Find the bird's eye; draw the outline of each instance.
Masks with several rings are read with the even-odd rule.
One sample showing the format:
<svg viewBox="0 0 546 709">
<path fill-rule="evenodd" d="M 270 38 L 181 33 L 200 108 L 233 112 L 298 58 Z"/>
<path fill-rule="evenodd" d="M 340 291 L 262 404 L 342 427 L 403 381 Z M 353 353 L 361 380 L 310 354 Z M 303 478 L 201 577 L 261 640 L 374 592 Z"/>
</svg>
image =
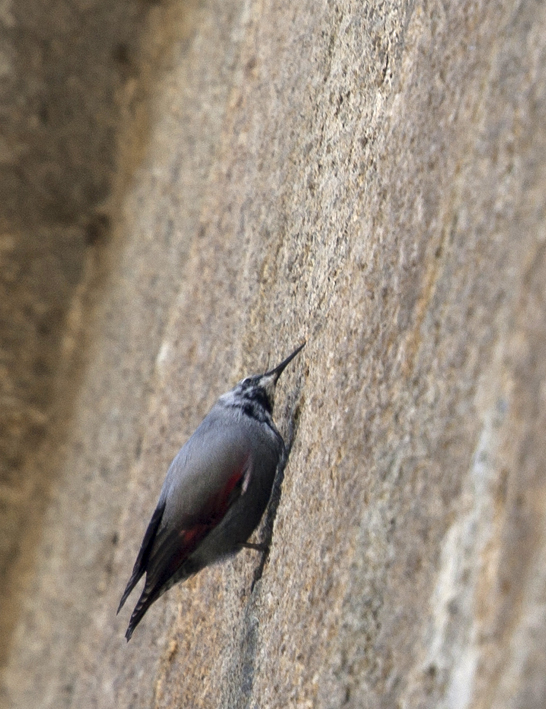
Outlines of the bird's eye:
<svg viewBox="0 0 546 709">
<path fill-rule="evenodd" d="M 250 377 L 246 377 L 246 378 L 242 380 L 241 384 L 244 386 L 246 386 L 250 383 L 251 379 Z"/>
</svg>

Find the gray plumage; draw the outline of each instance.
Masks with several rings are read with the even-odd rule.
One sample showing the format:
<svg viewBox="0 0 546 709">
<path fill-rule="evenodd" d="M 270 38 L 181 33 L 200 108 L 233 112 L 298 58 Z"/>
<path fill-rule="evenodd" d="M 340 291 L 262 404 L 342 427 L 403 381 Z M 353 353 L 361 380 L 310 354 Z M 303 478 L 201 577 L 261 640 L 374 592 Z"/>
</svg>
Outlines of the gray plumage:
<svg viewBox="0 0 546 709">
<path fill-rule="evenodd" d="M 131 616 L 126 635 L 127 641 L 150 606 L 176 583 L 183 581 L 208 565 L 237 552 L 243 547 L 257 526 L 269 501 L 277 467 L 285 452 L 284 442 L 272 419 L 276 383 L 286 366 L 303 349 L 304 343 L 270 372 L 242 379 L 232 390 L 221 396 L 191 437 L 180 450 L 170 465 L 154 512 L 148 526 L 130 578 L 119 605 L 118 614 L 139 579 L 146 573 L 144 589 Z"/>
</svg>

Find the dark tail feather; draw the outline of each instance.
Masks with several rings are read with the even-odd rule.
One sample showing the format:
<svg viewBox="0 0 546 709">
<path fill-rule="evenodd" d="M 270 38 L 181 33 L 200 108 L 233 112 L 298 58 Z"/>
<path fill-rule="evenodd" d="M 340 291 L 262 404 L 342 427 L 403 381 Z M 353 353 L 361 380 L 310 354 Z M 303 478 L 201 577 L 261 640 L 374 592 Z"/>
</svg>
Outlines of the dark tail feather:
<svg viewBox="0 0 546 709">
<path fill-rule="evenodd" d="M 139 569 L 135 567 L 135 568 L 122 596 L 117 610 L 115 615 L 119 614 L 119 613 L 133 589 L 140 579 L 144 572 L 144 569 Z"/>
<path fill-rule="evenodd" d="M 174 585 L 185 580 L 201 569 L 201 566 L 191 562 L 191 560 L 186 560 L 184 564 L 174 574 L 169 567 L 162 574 L 154 573 L 154 568 L 148 571 L 144 588 L 131 616 L 125 637 L 129 641 L 135 629 L 151 605 Z"/>
<path fill-rule="evenodd" d="M 135 629 L 149 608 L 161 594 L 153 591 L 145 587 L 136 606 L 131 616 L 125 636 L 127 642 L 130 640 Z"/>
<path fill-rule="evenodd" d="M 146 530 L 143 541 L 134 566 L 133 571 L 119 604 L 116 615 L 118 614 L 131 592 L 146 570 L 147 565 L 152 546 L 165 509 L 164 503 L 157 506 Z"/>
</svg>

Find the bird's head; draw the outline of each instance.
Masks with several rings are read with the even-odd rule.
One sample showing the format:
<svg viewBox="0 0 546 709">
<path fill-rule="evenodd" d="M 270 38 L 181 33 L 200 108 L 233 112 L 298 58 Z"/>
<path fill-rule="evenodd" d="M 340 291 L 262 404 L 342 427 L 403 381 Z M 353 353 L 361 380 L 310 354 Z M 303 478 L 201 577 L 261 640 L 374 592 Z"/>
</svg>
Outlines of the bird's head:
<svg viewBox="0 0 546 709">
<path fill-rule="evenodd" d="M 261 408 L 271 414 L 273 409 L 276 384 L 282 373 L 287 366 L 303 348 L 306 343 L 304 342 L 284 360 L 273 369 L 265 373 L 247 377 L 242 380 L 229 392 L 220 398 L 229 397 L 232 402 L 244 407 L 245 405 L 255 408 Z"/>
</svg>

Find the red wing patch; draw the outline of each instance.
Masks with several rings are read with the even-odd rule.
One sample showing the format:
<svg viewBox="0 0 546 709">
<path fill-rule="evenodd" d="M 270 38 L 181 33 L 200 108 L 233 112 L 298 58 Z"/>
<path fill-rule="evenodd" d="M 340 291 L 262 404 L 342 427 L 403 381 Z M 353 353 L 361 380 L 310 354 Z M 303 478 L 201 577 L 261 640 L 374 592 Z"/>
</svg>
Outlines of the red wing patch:
<svg viewBox="0 0 546 709">
<path fill-rule="evenodd" d="M 248 456 L 240 469 L 235 472 L 228 480 L 223 489 L 213 496 L 191 528 L 181 530 L 179 534 L 180 542 L 177 544 L 178 548 L 169 566 L 173 574 L 193 552 L 212 529 L 219 524 L 231 506 L 240 495 L 246 492 L 250 477 L 250 469 Z"/>
</svg>

